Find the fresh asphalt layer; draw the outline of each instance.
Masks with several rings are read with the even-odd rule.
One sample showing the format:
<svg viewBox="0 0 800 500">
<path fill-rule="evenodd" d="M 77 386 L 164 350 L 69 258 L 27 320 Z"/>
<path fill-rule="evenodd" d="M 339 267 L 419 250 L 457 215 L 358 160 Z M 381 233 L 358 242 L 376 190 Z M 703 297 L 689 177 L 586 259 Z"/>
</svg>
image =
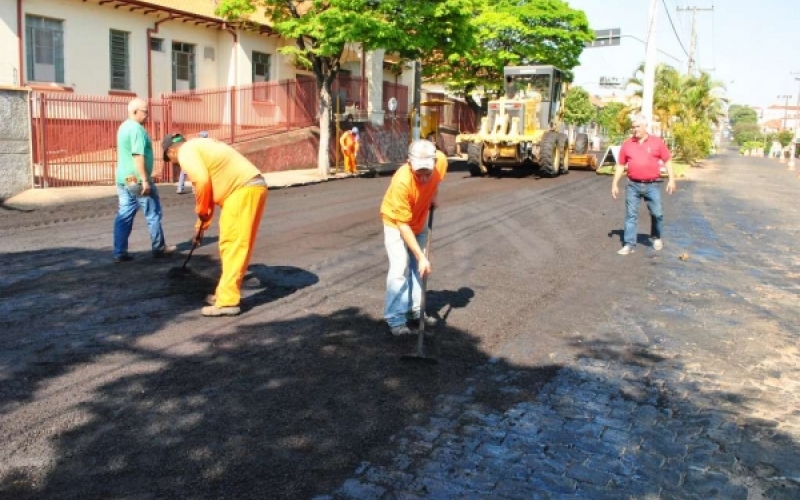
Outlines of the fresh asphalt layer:
<svg viewBox="0 0 800 500">
<path fill-rule="evenodd" d="M 419 498 L 780 499 L 800 498 L 797 305 L 797 182 L 784 165 L 762 159 L 723 156 L 693 171 L 674 196 L 665 197 L 665 249 L 656 253 L 647 245 L 647 216 L 640 217 L 640 244 L 635 255 L 617 257 L 623 206 L 610 198 L 609 178 L 581 171 L 553 180 L 527 174 L 475 179 L 455 163 L 441 191 L 432 249 L 434 269 L 428 295 L 431 313 L 444 322 L 429 341 L 429 352 L 441 361 L 435 368 L 404 365 L 400 356 L 413 352 L 414 339 L 391 340 L 380 320 L 386 261 L 377 209 L 389 178 L 356 179 L 271 192 L 258 244 L 245 282 L 242 317 L 211 320 L 198 315 L 203 296 L 212 290 L 219 268 L 213 229 L 190 263 L 193 273 L 184 280 L 168 280 L 167 270 L 181 261 L 149 259 L 147 232 L 139 218 L 130 242 L 138 260 L 121 266 L 110 262 L 110 241 L 114 204 L 79 203 L 29 212 L 0 209 L 0 381 L 0 498 L 215 498 L 415 499 Z M 194 221 L 190 198 L 165 195 L 165 230 L 170 241 L 187 241 Z"/>
</svg>

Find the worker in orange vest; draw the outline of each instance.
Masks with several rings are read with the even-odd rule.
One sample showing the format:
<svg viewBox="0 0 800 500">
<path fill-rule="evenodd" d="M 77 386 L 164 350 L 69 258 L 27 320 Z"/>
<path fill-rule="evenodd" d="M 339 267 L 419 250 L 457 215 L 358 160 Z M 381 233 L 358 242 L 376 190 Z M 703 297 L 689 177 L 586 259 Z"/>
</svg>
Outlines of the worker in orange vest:
<svg viewBox="0 0 800 500">
<path fill-rule="evenodd" d="M 340 138 L 340 144 L 344 159 L 344 167 L 345 173 L 357 174 L 356 156 L 357 156 L 359 149 L 359 130 L 357 127 L 353 127 L 350 131 L 345 131 Z"/>
</svg>

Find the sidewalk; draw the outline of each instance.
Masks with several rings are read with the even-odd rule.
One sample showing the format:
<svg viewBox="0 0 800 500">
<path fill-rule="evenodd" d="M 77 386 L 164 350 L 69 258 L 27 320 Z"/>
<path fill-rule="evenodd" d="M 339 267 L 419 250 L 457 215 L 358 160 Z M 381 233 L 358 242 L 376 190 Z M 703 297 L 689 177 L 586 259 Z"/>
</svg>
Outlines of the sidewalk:
<svg viewBox="0 0 800 500">
<path fill-rule="evenodd" d="M 111 185 L 107 186 L 95 186 L 40 188 L 30 189 L 5 200 L 2 204 L 14 208 L 24 208 L 56 206 L 70 203 L 116 197 L 116 186 Z M 272 172 L 263 174 L 270 189 L 278 189 L 288 187 L 306 185 L 354 177 L 340 172 L 325 177 L 319 174 L 318 169 L 303 169 Z M 161 195 L 175 191 L 177 183 L 164 183 L 157 185 Z M 369 169 L 361 171 L 360 176 L 372 176 L 384 174 L 384 170 Z"/>
</svg>

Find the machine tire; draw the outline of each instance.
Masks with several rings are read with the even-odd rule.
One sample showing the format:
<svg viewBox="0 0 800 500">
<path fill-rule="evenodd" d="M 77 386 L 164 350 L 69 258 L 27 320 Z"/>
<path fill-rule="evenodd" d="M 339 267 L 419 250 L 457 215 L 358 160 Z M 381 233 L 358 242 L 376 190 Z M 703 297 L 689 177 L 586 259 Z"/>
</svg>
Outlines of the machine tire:
<svg viewBox="0 0 800 500">
<path fill-rule="evenodd" d="M 469 143 L 467 149 L 467 163 L 471 176 L 476 177 L 482 176 L 486 174 L 486 167 L 482 163 L 482 144 L 473 143 Z"/>
<path fill-rule="evenodd" d="M 559 174 L 559 165 L 560 151 L 558 143 L 559 138 L 557 133 L 552 131 L 547 131 L 542 137 L 540 144 L 540 150 L 538 162 L 540 169 L 540 174 L 549 177 L 557 177 Z"/>
<path fill-rule="evenodd" d="M 580 133 L 576 135 L 574 146 L 574 153 L 580 155 L 588 154 L 587 153 L 589 149 L 589 139 L 588 134 Z"/>
</svg>

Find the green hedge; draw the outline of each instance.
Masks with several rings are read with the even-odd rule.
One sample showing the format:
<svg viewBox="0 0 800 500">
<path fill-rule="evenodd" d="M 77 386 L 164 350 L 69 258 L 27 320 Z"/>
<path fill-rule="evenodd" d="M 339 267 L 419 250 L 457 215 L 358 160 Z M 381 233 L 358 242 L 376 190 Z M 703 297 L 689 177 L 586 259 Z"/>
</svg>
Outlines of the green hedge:
<svg viewBox="0 0 800 500">
<path fill-rule="evenodd" d="M 674 161 L 672 162 L 674 173 L 676 178 L 681 178 L 685 177 L 688 172 L 690 168 L 690 164 L 683 162 L 678 162 Z M 600 167 L 595 172 L 599 175 L 613 175 L 615 167 L 614 165 L 609 165 Z M 666 172 L 661 174 L 661 178 L 667 178 L 668 176 Z"/>
</svg>

